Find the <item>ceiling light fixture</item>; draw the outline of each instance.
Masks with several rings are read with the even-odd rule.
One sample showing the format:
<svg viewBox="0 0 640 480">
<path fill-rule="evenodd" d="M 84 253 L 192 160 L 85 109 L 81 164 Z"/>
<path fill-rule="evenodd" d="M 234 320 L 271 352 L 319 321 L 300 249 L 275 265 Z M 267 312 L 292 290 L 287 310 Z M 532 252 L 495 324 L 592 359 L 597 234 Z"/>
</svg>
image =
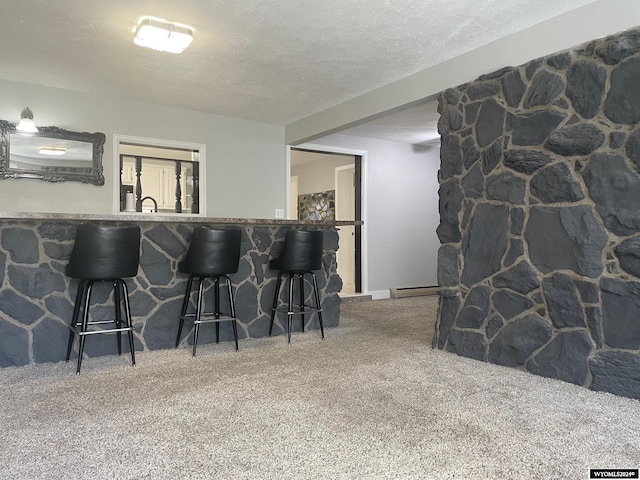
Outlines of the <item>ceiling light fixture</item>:
<svg viewBox="0 0 640 480">
<path fill-rule="evenodd" d="M 38 150 L 39 153 L 45 155 L 52 155 L 56 156 L 63 155 L 66 153 L 66 149 L 62 147 L 40 147 Z"/>
<path fill-rule="evenodd" d="M 134 30 L 134 44 L 146 47 L 156 50 L 174 53 L 180 53 L 190 45 L 193 39 L 194 34 L 194 30 L 191 26 L 175 23 L 171 23 L 161 19 L 153 17 L 143 17 Z"/>
<path fill-rule="evenodd" d="M 28 133 L 34 133 L 39 132 L 33 120 L 33 114 L 31 110 L 27 107 L 22 110 L 21 115 L 21 119 L 18 125 L 16 126 L 16 130 L 21 132 Z"/>
</svg>

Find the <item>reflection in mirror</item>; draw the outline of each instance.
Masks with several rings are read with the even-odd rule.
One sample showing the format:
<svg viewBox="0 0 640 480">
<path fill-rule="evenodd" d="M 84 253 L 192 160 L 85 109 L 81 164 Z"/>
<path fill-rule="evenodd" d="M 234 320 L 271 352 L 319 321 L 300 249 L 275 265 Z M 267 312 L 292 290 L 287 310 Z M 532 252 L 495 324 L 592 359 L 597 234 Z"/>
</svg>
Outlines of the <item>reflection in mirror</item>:
<svg viewBox="0 0 640 480">
<path fill-rule="evenodd" d="M 67 171 L 88 174 L 92 173 L 92 147 L 90 143 L 71 140 L 51 138 L 15 133 L 10 133 L 10 153 L 9 168 L 46 173 L 51 171 L 52 165 L 52 156 L 56 171 L 63 172 Z"/>
<path fill-rule="evenodd" d="M 55 127 L 41 127 L 38 133 L 30 134 L 16 132 L 14 124 L 0 120 L 0 178 L 36 178 L 51 182 L 76 181 L 98 185 L 104 185 L 102 160 L 105 138 L 104 133 L 85 133 L 69 131 Z"/>
</svg>

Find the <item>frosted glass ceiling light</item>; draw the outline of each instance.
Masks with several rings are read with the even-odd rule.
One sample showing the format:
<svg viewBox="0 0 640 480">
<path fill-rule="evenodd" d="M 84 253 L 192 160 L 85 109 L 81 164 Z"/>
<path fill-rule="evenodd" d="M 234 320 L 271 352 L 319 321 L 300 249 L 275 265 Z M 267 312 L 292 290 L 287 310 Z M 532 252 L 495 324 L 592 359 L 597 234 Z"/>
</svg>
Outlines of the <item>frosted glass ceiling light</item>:
<svg viewBox="0 0 640 480">
<path fill-rule="evenodd" d="M 19 123 L 16 127 L 16 130 L 21 132 L 28 133 L 34 133 L 39 132 L 33 120 L 33 114 L 31 110 L 27 107 L 21 111 L 21 119 Z"/>
<path fill-rule="evenodd" d="M 180 53 L 189 46 L 193 39 L 194 32 L 193 28 L 183 24 L 171 23 L 161 19 L 152 17 L 143 17 L 135 28 L 134 41 L 136 45 L 147 47 L 152 49 L 174 53 Z"/>
</svg>

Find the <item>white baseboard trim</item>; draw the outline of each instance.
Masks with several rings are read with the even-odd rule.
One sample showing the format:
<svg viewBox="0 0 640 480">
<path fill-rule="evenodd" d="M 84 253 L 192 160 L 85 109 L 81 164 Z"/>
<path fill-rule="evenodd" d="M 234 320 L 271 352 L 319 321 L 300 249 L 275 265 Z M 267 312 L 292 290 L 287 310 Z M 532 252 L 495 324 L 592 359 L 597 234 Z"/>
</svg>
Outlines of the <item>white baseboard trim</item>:
<svg viewBox="0 0 640 480">
<path fill-rule="evenodd" d="M 368 294 L 371 295 L 372 300 L 388 299 L 391 298 L 390 290 L 388 289 L 384 289 L 386 290 L 369 291 Z"/>
</svg>

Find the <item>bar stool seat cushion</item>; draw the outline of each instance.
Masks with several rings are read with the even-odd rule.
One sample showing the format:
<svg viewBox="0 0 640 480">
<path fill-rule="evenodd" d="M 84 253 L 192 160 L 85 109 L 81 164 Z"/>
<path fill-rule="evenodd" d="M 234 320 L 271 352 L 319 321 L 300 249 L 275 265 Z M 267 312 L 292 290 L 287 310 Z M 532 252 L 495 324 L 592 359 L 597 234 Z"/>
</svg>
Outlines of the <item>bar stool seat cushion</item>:
<svg viewBox="0 0 640 480">
<path fill-rule="evenodd" d="M 137 275 L 139 262 L 140 229 L 137 225 L 123 226 L 111 226 L 96 224 L 80 224 L 77 229 L 74 246 L 65 272 L 70 278 L 104 280 L 134 277 Z"/>
<path fill-rule="evenodd" d="M 321 270 L 322 266 L 323 242 L 323 233 L 319 231 L 289 230 L 286 235 L 284 245 L 280 256 L 271 260 L 269 266 L 271 269 L 286 272 L 306 272 L 316 270 Z"/>
<path fill-rule="evenodd" d="M 237 229 L 215 229 L 205 226 L 200 226 L 195 229 L 185 258 L 179 264 L 178 268 L 180 272 L 198 276 L 230 274 L 237 272 L 239 261 L 241 242 L 241 231 Z"/>
</svg>

